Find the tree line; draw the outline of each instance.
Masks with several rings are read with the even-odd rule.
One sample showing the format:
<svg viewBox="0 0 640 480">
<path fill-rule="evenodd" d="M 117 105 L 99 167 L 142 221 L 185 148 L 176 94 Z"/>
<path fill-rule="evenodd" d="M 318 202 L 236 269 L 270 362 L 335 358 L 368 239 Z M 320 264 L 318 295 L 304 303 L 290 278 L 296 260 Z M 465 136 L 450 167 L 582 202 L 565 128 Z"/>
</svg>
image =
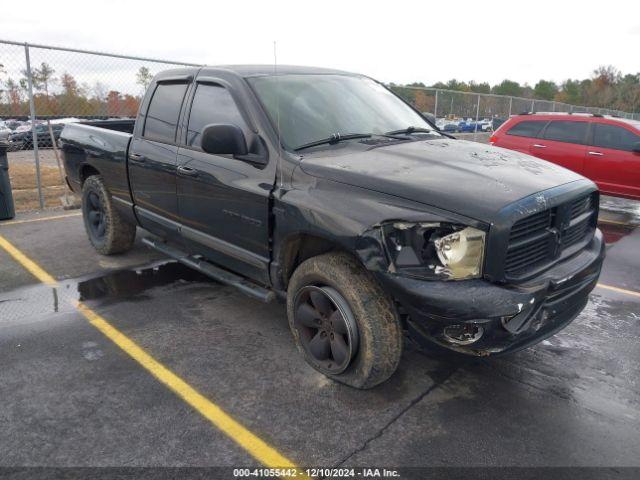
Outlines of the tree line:
<svg viewBox="0 0 640 480">
<path fill-rule="evenodd" d="M 109 88 L 103 83 L 98 81 L 91 85 L 84 83 L 80 84 L 69 72 L 63 72 L 57 77 L 56 70 L 44 62 L 32 69 L 32 85 L 36 116 L 104 116 L 115 117 L 136 115 L 141 99 L 153 76 L 147 67 L 142 66 L 136 73 L 135 81 L 140 87 L 140 94 L 123 93 Z M 28 74 L 23 70 L 19 79 L 8 76 L 4 67 L 0 62 L 0 118 L 23 116 L 29 115 Z"/>
<path fill-rule="evenodd" d="M 554 101 L 580 106 L 605 108 L 635 113 L 640 111 L 640 72 L 635 74 L 623 74 L 612 66 L 601 66 L 593 71 L 591 77 L 584 79 L 568 79 L 559 84 L 549 80 L 541 79 L 532 86 L 526 83 L 522 85 L 515 81 L 507 79 L 498 84 L 492 86 L 486 82 L 479 83 L 472 81 L 466 82 L 453 79 L 446 82 L 438 82 L 428 87 L 465 92 L 505 95 L 540 100 Z M 391 88 L 395 90 L 403 96 L 414 103 L 421 103 L 421 96 L 415 94 L 416 90 L 403 88 L 401 85 L 391 84 Z M 412 87 L 427 87 L 423 82 L 415 82 L 405 86 Z"/>
<path fill-rule="evenodd" d="M 640 111 L 640 74 L 623 74 L 612 66 L 596 68 L 588 79 L 568 79 L 560 84 L 547 80 L 540 80 L 532 86 L 507 79 L 493 86 L 486 82 L 479 83 L 472 81 L 466 82 L 453 79 L 446 82 L 438 82 L 428 87 L 463 92 L 488 93 L 559 102 L 575 105 L 613 109 L 634 113 Z M 32 83 L 35 107 L 38 116 L 135 116 L 144 92 L 154 77 L 147 67 L 141 66 L 135 75 L 135 83 L 141 88 L 138 94 L 125 93 L 110 89 L 100 81 L 91 85 L 80 83 L 68 72 L 57 73 L 48 63 L 44 62 L 32 69 Z M 23 70 L 19 79 L 8 76 L 4 67 L 0 62 L 0 118 L 29 115 L 29 105 L 27 73 Z M 432 111 L 434 100 L 413 87 L 427 87 L 423 82 L 415 82 L 405 86 L 390 84 L 392 89 L 424 111 Z"/>
</svg>

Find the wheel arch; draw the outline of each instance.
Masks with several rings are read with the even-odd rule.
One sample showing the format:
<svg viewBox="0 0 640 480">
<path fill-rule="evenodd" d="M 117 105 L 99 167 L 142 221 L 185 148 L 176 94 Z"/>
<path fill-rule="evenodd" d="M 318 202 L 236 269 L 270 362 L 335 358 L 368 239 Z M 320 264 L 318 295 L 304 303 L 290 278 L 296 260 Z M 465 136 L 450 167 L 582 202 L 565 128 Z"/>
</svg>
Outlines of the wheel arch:
<svg viewBox="0 0 640 480">
<path fill-rule="evenodd" d="M 328 238 L 317 234 L 305 232 L 293 233 L 282 239 L 277 254 L 277 262 L 279 267 L 277 273 L 277 278 L 275 283 L 285 290 L 293 273 L 298 266 L 307 259 L 333 251 L 341 251 L 353 255 L 344 245 L 340 244 L 337 240 Z"/>
<path fill-rule="evenodd" d="M 88 177 L 95 175 L 100 175 L 100 172 L 93 166 L 89 164 L 82 164 L 79 170 L 79 175 L 80 185 L 82 186 Z"/>
</svg>

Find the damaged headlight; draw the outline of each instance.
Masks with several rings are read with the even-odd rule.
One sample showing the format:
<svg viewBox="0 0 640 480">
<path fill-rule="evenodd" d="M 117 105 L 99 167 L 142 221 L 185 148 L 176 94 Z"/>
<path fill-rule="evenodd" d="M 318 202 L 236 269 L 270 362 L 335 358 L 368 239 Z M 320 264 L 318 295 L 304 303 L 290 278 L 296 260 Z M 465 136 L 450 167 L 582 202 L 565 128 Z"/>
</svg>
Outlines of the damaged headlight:
<svg viewBox="0 0 640 480">
<path fill-rule="evenodd" d="M 476 228 L 460 225 L 445 223 L 419 223 L 396 222 L 383 225 L 383 231 L 389 256 L 396 270 L 411 275 L 423 278 L 456 280 L 476 278 L 481 277 L 484 256 L 485 242 L 485 232 Z"/>
</svg>

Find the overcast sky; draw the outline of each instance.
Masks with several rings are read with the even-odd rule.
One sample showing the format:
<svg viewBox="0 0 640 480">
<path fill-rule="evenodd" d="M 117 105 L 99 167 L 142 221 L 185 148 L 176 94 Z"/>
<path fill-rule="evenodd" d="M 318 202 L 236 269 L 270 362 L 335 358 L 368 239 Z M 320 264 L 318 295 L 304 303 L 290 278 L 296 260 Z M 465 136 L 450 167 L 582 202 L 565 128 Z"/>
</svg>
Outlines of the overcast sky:
<svg viewBox="0 0 640 480">
<path fill-rule="evenodd" d="M 421 81 L 427 84 L 452 78 L 496 83 L 505 78 L 532 83 L 542 78 L 560 82 L 568 77 L 585 78 L 599 65 L 612 65 L 626 73 L 640 73 L 640 0 L 526 1 L 468 1 L 464 0 L 429 2 L 323 0 L 313 1 L 170 1 L 117 0 L 103 1 L 32 0 L 4 8 L 0 20 L 0 37 L 4 39 L 42 43 L 210 64 L 273 63 L 273 41 L 277 42 L 278 63 L 333 67 L 367 74 L 383 81 L 401 83 Z"/>
</svg>

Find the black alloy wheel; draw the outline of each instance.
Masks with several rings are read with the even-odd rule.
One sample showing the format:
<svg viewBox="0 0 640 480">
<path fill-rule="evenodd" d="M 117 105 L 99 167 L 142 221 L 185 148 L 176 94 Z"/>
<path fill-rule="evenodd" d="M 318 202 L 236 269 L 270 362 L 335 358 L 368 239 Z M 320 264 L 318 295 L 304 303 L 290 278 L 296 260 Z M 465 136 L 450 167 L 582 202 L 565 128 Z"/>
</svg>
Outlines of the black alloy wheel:
<svg viewBox="0 0 640 480">
<path fill-rule="evenodd" d="M 96 191 L 90 191 L 87 195 L 87 216 L 90 235 L 96 240 L 101 240 L 104 238 L 106 230 L 106 218 L 104 209 L 100 197 Z"/>
<path fill-rule="evenodd" d="M 346 370 L 357 351 L 358 345 L 358 328 L 353 314 L 347 302 L 339 292 L 331 287 L 305 286 L 298 291 L 295 298 L 294 317 L 294 325 L 299 335 L 299 340 L 309 359 L 316 368 L 324 373 L 338 374 Z"/>
</svg>

